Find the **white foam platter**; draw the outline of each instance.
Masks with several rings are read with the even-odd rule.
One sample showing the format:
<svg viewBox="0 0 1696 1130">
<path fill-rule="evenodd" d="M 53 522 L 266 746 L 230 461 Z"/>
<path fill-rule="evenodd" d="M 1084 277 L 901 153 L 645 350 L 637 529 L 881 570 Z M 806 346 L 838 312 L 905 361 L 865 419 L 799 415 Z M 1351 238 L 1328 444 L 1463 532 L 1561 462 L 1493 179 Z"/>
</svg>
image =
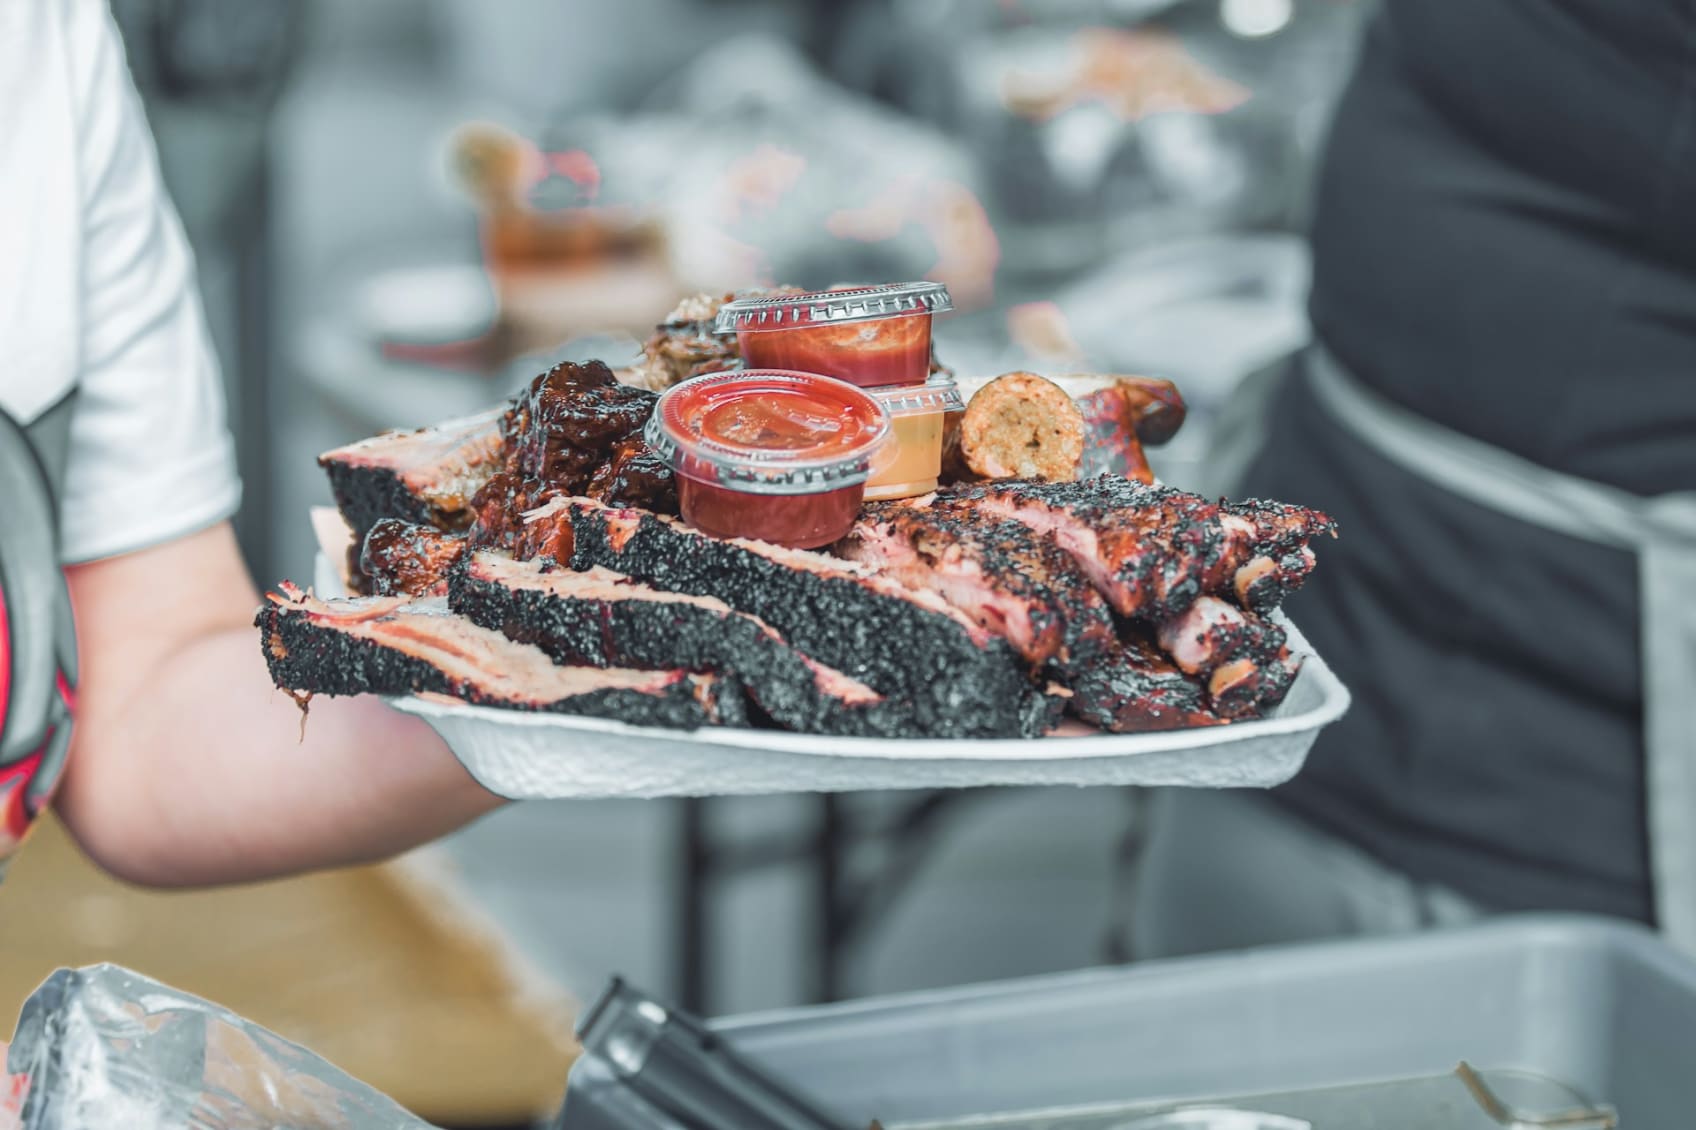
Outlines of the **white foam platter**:
<svg viewBox="0 0 1696 1130">
<path fill-rule="evenodd" d="M 467 705 L 436 696 L 391 698 L 393 707 L 428 721 L 482 786 L 510 799 L 699 796 L 1026 785 L 1117 786 L 1272 787 L 1297 774 L 1320 730 L 1342 716 L 1351 701 L 1348 691 L 1292 624 L 1284 620 L 1291 648 L 1306 658 L 1286 701 L 1265 718 L 1222 726 L 1155 734 L 1055 736 L 1032 740 L 894 740 L 832 737 L 730 727 L 685 731 L 637 727 L 609 720 L 522 712 Z M 320 594 L 342 595 L 341 578 L 320 553 L 315 583 Z"/>
</svg>

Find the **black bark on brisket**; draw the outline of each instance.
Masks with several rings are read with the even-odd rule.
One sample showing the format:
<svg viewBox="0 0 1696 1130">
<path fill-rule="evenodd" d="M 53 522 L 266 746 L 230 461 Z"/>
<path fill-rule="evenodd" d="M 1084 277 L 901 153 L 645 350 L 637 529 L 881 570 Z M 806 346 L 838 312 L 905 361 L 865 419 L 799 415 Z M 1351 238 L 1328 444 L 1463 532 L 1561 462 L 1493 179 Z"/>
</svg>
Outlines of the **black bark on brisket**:
<svg viewBox="0 0 1696 1130">
<path fill-rule="evenodd" d="M 1223 720 L 1210 709 L 1202 688 L 1145 640 L 1131 634 L 1086 671 L 1081 672 L 1072 680 L 1068 712 L 1080 720 L 1110 733 L 1152 732 L 1222 724 Z"/>
<path fill-rule="evenodd" d="M 464 537 L 394 518 L 384 518 L 373 525 L 360 550 L 359 572 L 367 579 L 370 593 L 378 595 L 446 595 L 448 573 L 464 554 L 468 545 Z"/>
<path fill-rule="evenodd" d="M 995 518 L 975 510 L 898 502 L 870 504 L 836 553 L 871 566 L 912 586 L 934 591 L 987 630 L 1004 637 L 1035 667 L 1048 666 L 1063 678 L 1089 665 L 1115 640 L 1112 612 L 1072 557 L 1019 522 Z"/>
<path fill-rule="evenodd" d="M 911 709 L 920 732 L 933 737 L 982 737 L 1033 736 L 1051 715 L 1052 706 L 1008 643 L 975 627 L 937 597 L 908 588 L 861 567 L 821 555 L 756 543 L 715 539 L 638 509 L 611 509 L 583 499 L 559 500 L 531 525 L 569 523 L 571 535 L 552 539 L 571 553 L 569 564 L 580 571 L 600 566 L 670 591 L 717 597 L 738 610 L 760 618 L 782 634 L 791 645 Z"/>
<path fill-rule="evenodd" d="M 681 669 L 734 675 L 758 707 L 777 725 L 794 731 L 849 736 L 884 737 L 912 736 L 916 730 L 912 715 L 844 674 L 822 667 L 791 647 L 768 626 L 713 599 L 668 594 L 600 570 L 579 575 L 550 562 L 522 562 L 480 551 L 452 579 L 449 604 L 468 619 L 517 641 L 537 646 L 561 663 L 644 669 Z"/>
<path fill-rule="evenodd" d="M 267 663 L 274 683 L 297 696 L 438 693 L 476 704 L 531 711 L 601 717 L 644 726 L 689 729 L 710 725 L 745 723 L 744 699 L 732 680 L 683 672 L 596 671 L 556 667 L 546 655 L 449 614 L 445 601 L 372 598 L 348 601 L 321 601 L 289 588 L 284 595 L 272 595 L 255 617 Z"/>
<path fill-rule="evenodd" d="M 337 505 L 359 545 L 374 524 L 384 518 L 396 518 L 449 531 L 464 530 L 471 521 L 470 500 L 500 465 L 501 447 L 498 411 L 490 411 L 473 417 L 411 432 L 390 432 L 327 452 L 319 457 Z"/>
</svg>

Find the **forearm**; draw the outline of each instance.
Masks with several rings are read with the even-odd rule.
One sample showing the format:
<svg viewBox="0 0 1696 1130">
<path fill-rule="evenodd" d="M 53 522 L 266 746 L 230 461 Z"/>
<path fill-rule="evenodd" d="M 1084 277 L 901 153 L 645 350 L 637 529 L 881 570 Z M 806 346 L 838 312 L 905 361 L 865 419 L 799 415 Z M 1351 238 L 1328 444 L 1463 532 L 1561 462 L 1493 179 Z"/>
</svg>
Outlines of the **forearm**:
<svg viewBox="0 0 1696 1130">
<path fill-rule="evenodd" d="M 130 881 L 166 886 L 224 883 L 384 858 L 468 823 L 501 802 L 474 782 L 428 726 L 371 698 L 314 700 L 306 719 L 291 698 L 272 688 L 253 628 L 232 627 L 204 634 L 159 660 L 119 703 L 108 702 L 84 715 L 58 808 L 79 843 L 105 868 Z"/>
</svg>

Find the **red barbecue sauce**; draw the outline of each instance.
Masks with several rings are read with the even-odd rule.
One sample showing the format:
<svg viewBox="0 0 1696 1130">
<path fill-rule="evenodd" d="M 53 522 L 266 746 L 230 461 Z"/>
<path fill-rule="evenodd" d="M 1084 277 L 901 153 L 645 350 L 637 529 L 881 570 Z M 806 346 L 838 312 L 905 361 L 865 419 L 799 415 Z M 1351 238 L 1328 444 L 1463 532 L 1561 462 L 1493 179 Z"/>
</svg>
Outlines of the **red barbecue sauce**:
<svg viewBox="0 0 1696 1130">
<path fill-rule="evenodd" d="M 871 456 L 890 430 L 886 414 L 876 402 L 856 389 L 812 373 L 747 371 L 699 378 L 676 387 L 663 397 L 654 419 L 663 439 L 655 448 L 666 453 L 676 473 L 680 511 L 688 524 L 712 536 L 752 538 L 795 548 L 817 548 L 845 537 L 861 508 Z"/>
<path fill-rule="evenodd" d="M 924 383 L 929 375 L 931 355 L 931 314 L 916 313 L 863 321 L 763 330 L 738 330 L 738 346 L 745 363 L 752 368 L 786 369 L 825 374 L 861 387 Z"/>
</svg>

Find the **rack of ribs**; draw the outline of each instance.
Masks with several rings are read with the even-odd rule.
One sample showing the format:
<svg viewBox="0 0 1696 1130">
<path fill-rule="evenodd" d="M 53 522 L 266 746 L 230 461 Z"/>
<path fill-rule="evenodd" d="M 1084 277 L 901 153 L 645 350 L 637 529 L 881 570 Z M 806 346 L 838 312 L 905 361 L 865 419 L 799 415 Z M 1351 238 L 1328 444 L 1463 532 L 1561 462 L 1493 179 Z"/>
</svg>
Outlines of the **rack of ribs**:
<svg viewBox="0 0 1696 1130">
<path fill-rule="evenodd" d="M 664 592 L 601 568 L 576 573 L 547 560 L 519 561 L 494 551 L 477 551 L 452 578 L 449 606 L 475 623 L 541 649 L 559 663 L 648 670 L 676 668 L 733 675 L 764 714 L 780 726 L 796 731 L 849 736 L 898 737 L 915 733 L 912 715 L 857 680 L 818 662 L 792 647 L 763 621 L 734 610 L 717 598 Z"/>
<path fill-rule="evenodd" d="M 558 666 L 547 654 L 452 614 L 444 598 L 368 597 L 325 602 L 286 584 L 255 617 L 273 681 L 303 702 L 312 695 L 437 693 L 473 703 L 522 710 L 603 717 L 638 725 L 683 729 L 746 723 L 745 700 L 734 679 L 679 670 L 649 671 Z"/>
<path fill-rule="evenodd" d="M 1019 522 L 989 519 L 973 513 L 897 502 L 868 505 L 846 539 L 833 550 L 845 559 L 865 564 L 914 588 L 934 591 L 988 632 L 1004 637 L 1034 668 L 1050 667 L 1063 678 L 1088 667 L 1113 643 L 1115 632 L 1111 610 L 1070 555 Z"/>
<path fill-rule="evenodd" d="M 675 520 L 632 508 L 613 508 L 586 498 L 557 499 L 529 515 L 519 551 L 533 555 L 551 550 L 556 559 L 579 572 L 599 566 L 665 591 L 718 598 L 737 611 L 759 618 L 799 651 L 865 684 L 912 713 L 918 732 L 931 737 L 1004 737 L 1040 735 L 1052 727 L 1064 702 L 1040 685 L 1008 642 L 982 628 L 935 593 L 910 587 L 867 566 L 820 554 L 745 540 L 721 540 L 696 532 Z"/>
<path fill-rule="evenodd" d="M 1023 524 L 1068 551 L 1120 615 L 1155 623 L 1183 612 L 1204 594 L 1224 592 L 1258 611 L 1267 611 L 1303 580 L 1311 566 L 1306 539 L 1333 528 L 1329 518 L 1317 512 L 1273 504 L 1247 503 L 1228 508 L 1174 488 L 1109 475 L 1071 483 L 1008 481 L 954 485 L 934 494 L 928 504 L 971 509 Z M 1270 572 L 1261 559 L 1272 559 Z"/>
</svg>

